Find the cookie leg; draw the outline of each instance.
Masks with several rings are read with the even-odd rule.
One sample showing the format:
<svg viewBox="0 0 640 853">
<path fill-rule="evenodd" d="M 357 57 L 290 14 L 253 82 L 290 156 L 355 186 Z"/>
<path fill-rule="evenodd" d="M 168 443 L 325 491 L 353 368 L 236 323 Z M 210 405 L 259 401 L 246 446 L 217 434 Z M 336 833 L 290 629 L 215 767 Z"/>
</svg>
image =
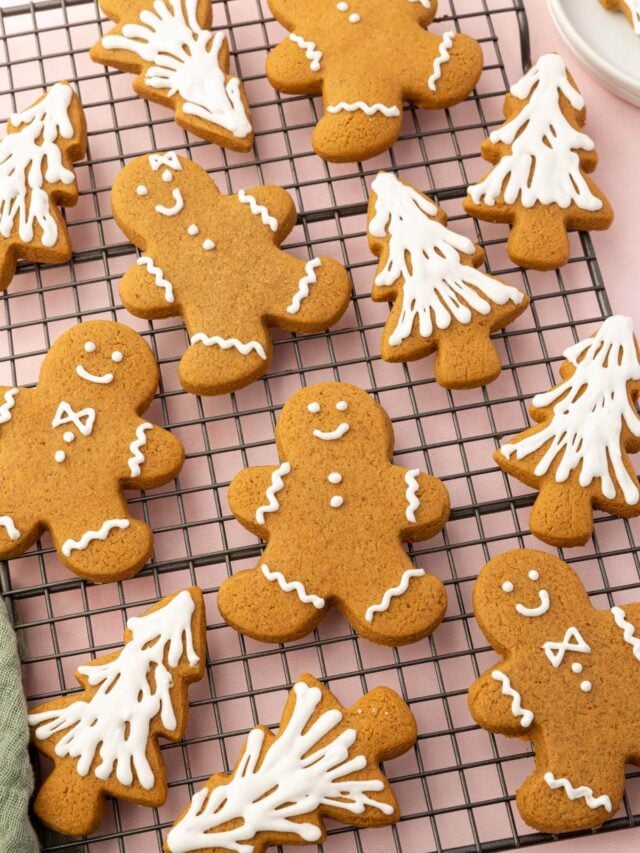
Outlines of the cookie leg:
<svg viewBox="0 0 640 853">
<path fill-rule="evenodd" d="M 296 581 L 293 572 L 284 573 L 271 568 L 264 563 L 259 567 L 238 573 L 223 583 L 218 594 L 218 607 L 224 619 L 239 632 L 265 642 L 283 642 L 300 638 L 312 631 L 324 618 L 326 601 L 306 589 L 300 581 Z"/>
<path fill-rule="evenodd" d="M 9 559 L 25 551 L 35 542 L 41 530 L 38 524 L 17 512 L 4 513 L 0 507 L 0 559 Z"/>
<path fill-rule="evenodd" d="M 316 127 L 313 133 L 313 146 L 318 155 L 331 162 L 351 162 L 369 159 L 387 150 L 397 141 L 402 125 L 402 112 L 401 99 L 395 103 L 383 104 L 366 104 L 362 106 L 343 103 L 327 105 L 325 114 Z"/>
<path fill-rule="evenodd" d="M 191 344 L 180 362 L 179 374 L 181 383 L 185 389 L 191 393 L 203 395 L 215 395 L 227 393 L 245 387 L 263 375 L 270 364 L 272 347 L 270 337 L 264 328 L 260 328 L 251 335 L 243 332 L 242 338 L 231 335 L 226 332 L 219 334 L 198 331 L 191 334 Z"/>
</svg>

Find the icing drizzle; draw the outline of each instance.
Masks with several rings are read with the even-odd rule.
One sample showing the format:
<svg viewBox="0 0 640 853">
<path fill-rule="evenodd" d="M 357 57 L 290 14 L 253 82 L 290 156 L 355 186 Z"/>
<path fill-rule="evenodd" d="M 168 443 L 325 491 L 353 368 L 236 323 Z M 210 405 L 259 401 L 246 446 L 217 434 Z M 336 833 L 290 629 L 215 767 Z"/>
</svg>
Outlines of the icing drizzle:
<svg viewBox="0 0 640 853">
<path fill-rule="evenodd" d="M 420 474 L 420 469 L 411 469 L 406 472 L 404 480 L 407 486 L 405 494 L 407 505 L 405 512 L 406 519 L 411 523 L 416 523 L 415 511 L 420 508 L 420 501 L 417 496 L 419 491 L 419 485 L 418 478 Z"/>
<path fill-rule="evenodd" d="M 608 795 L 603 795 L 596 797 L 592 789 L 586 786 L 582 786 L 575 788 L 567 778 L 556 778 L 553 773 L 549 771 L 544 774 L 544 780 L 549 787 L 553 790 L 562 788 L 570 800 L 584 799 L 587 806 L 592 810 L 602 807 L 609 813 L 612 811 L 612 806 L 611 801 Z"/>
<path fill-rule="evenodd" d="M 13 519 L 10 516 L 6 515 L 4 516 L 0 516 L 0 526 L 4 527 L 9 537 L 13 542 L 19 539 L 21 535 L 15 524 Z"/>
<path fill-rule="evenodd" d="M 85 438 L 91 434 L 95 423 L 96 413 L 95 409 L 89 407 L 76 411 L 67 401 L 61 401 L 58 406 L 54 415 L 51 425 L 54 429 L 59 426 L 69 424 L 73 424 Z"/>
<path fill-rule="evenodd" d="M 287 475 L 291 472 L 291 466 L 288 462 L 284 462 L 272 473 L 271 484 L 266 491 L 266 496 L 268 503 L 258 508 L 255 515 L 256 521 L 260 524 L 265 524 L 265 514 L 279 511 L 280 505 L 275 495 L 284 488 L 284 482 L 283 477 Z"/>
<path fill-rule="evenodd" d="M 368 104 L 362 101 L 358 101 L 350 103 L 344 101 L 327 107 L 327 112 L 331 114 L 336 114 L 345 111 L 351 113 L 361 111 L 370 117 L 378 113 L 382 114 L 386 117 L 398 117 L 401 115 L 400 110 L 397 106 L 387 106 L 380 103 Z"/>
<path fill-rule="evenodd" d="M 164 291 L 165 301 L 171 305 L 174 301 L 173 284 L 164 277 L 163 270 L 154 265 L 153 259 L 147 256 L 140 256 L 137 260 L 137 264 L 146 268 L 148 273 L 153 276 L 155 285 Z"/>
<path fill-rule="evenodd" d="M 322 260 L 315 258 L 305 264 L 305 276 L 300 279 L 297 292 L 293 296 L 291 304 L 286 309 L 289 314 L 294 315 L 299 312 L 302 302 L 309 296 L 310 290 L 310 285 L 317 284 L 317 278 L 315 270 L 322 266 Z"/>
<path fill-rule="evenodd" d="M 520 725 L 524 728 L 529 728 L 534 718 L 534 712 L 523 707 L 521 703 L 521 694 L 512 687 L 509 677 L 503 672 L 499 670 L 494 670 L 491 675 L 492 679 L 501 682 L 501 690 L 502 694 L 512 699 L 511 709 L 512 713 L 515 717 L 520 717 Z"/>
<path fill-rule="evenodd" d="M 421 577 L 425 575 L 425 570 L 418 568 L 409 568 L 403 574 L 400 583 L 396 586 L 386 590 L 380 602 L 369 607 L 365 614 L 365 620 L 371 624 L 376 613 L 387 611 L 391 604 L 392 599 L 401 596 L 406 593 L 409 587 L 410 580 L 415 577 Z"/>
<path fill-rule="evenodd" d="M 131 456 L 128 461 L 128 464 L 132 477 L 138 477 L 141 472 L 141 465 L 145 462 L 145 457 L 141 449 L 142 447 L 146 446 L 147 440 L 146 432 L 153 428 L 153 424 L 146 422 L 139 425 L 136 430 L 135 439 L 129 444 L 129 449 Z"/>
<path fill-rule="evenodd" d="M 0 424 L 3 424 L 11 420 L 12 416 L 11 412 L 15 405 L 15 399 L 19 392 L 19 388 L 11 388 L 4 393 L 4 401 L 0 406 Z"/>
<path fill-rule="evenodd" d="M 273 233 L 277 232 L 279 225 L 277 219 L 270 214 L 266 206 L 258 204 L 254 196 L 241 189 L 237 196 L 239 201 L 244 204 L 248 204 L 252 213 L 259 216 L 264 224 L 270 228 Z"/>
<path fill-rule="evenodd" d="M 439 52 L 434 62 L 432 73 L 428 81 L 428 88 L 435 93 L 437 89 L 437 82 L 442 78 L 442 66 L 450 60 L 450 51 L 453 45 L 456 31 L 446 31 L 443 35 L 439 48 Z"/>
<path fill-rule="evenodd" d="M 61 550 L 66 557 L 70 557 L 71 553 L 76 550 L 84 550 L 89 546 L 91 542 L 98 540 L 105 541 L 112 530 L 117 529 L 123 530 L 128 528 L 130 524 L 129 520 L 125 518 L 123 519 L 110 519 L 105 521 L 98 530 L 90 530 L 85 532 L 78 540 L 68 539 L 63 543 Z"/>
<path fill-rule="evenodd" d="M 311 604 L 318 610 L 323 609 L 326 603 L 324 598 L 307 592 L 301 581 L 287 581 L 283 573 L 278 571 L 271 571 L 266 563 L 263 563 L 261 567 L 262 572 L 266 579 L 271 582 L 276 582 L 283 592 L 295 592 L 302 603 Z"/>
<path fill-rule="evenodd" d="M 224 350 L 234 348 L 243 355 L 247 356 L 254 351 L 258 354 L 261 359 L 266 360 L 267 356 L 262 344 L 256 341 L 252 341 L 244 343 L 235 338 L 223 338 L 219 336 L 209 336 L 204 333 L 200 332 L 195 334 L 191 337 L 191 344 L 202 343 L 205 347 L 218 346 Z"/>
<path fill-rule="evenodd" d="M 312 71 L 316 72 L 320 70 L 323 53 L 316 48 L 316 44 L 314 42 L 305 40 L 304 38 L 294 33 L 290 33 L 289 38 L 302 49 L 305 50 L 305 54 L 308 60 L 310 60 L 310 67 Z"/>
<path fill-rule="evenodd" d="M 612 607 L 611 611 L 616 624 L 623 632 L 623 640 L 632 647 L 634 657 L 640 661 L 640 639 L 635 636 L 636 627 L 627 620 L 624 610 L 619 607 Z"/>
</svg>

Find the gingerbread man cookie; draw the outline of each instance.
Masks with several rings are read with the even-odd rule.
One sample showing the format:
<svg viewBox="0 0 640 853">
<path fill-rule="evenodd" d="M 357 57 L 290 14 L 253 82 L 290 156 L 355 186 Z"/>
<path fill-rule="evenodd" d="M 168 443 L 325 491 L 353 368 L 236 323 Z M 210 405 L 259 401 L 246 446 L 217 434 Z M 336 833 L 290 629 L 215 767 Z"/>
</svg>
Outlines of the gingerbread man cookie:
<svg viewBox="0 0 640 853">
<path fill-rule="evenodd" d="M 615 814 L 620 805 L 624 788 L 624 763 L 640 764 L 637 705 L 640 701 L 640 603 L 603 610 L 595 609 L 577 576 L 566 563 L 549 554 L 532 550 L 511 551 L 492 560 L 481 572 L 473 593 L 474 610 L 483 633 L 504 660 L 487 670 L 469 689 L 469 707 L 478 724 L 491 731 L 532 741 L 537 769 L 517 792 L 516 801 L 524 821 L 540 831 L 556 833 L 598 827 Z"/>
<path fill-rule="evenodd" d="M 180 380 L 189 392 L 208 395 L 228 393 L 252 382 L 267 372 L 272 354 L 270 326 L 303 333 L 325 330 L 345 312 L 351 293 L 350 278 L 342 266 L 330 258 L 317 258 L 304 262 L 278 248 L 296 223 L 296 212 L 290 195 L 279 187 L 258 187 L 230 196 L 223 195 L 200 166 L 171 152 L 140 157 L 128 165 L 119 175 L 113 187 L 113 215 L 124 232 L 144 253 L 122 280 L 119 291 L 125 307 L 138 317 L 151 318 L 183 316 L 191 343 L 180 364 Z"/>
<path fill-rule="evenodd" d="M 409 101 L 424 109 L 439 109 L 453 105 L 467 98 L 480 77 L 483 61 L 480 45 L 469 36 L 450 30 L 440 36 L 424 31 L 436 15 L 437 0 L 350 0 L 344 3 L 333 0 L 269 0 L 269 7 L 278 20 L 291 34 L 268 55 L 267 78 L 277 90 L 293 94 L 323 95 L 325 113 L 313 133 L 313 147 L 320 156 L 333 162 L 348 162 L 368 159 L 391 147 L 398 138 L 402 124 L 403 102 Z"/>
<path fill-rule="evenodd" d="M 392 646 L 416 641 L 434 630 L 446 613 L 446 592 L 440 580 L 414 565 L 401 543 L 429 539 L 443 528 L 449 513 L 449 497 L 443 484 L 433 476 L 391 464 L 394 432 L 385 410 L 360 388 L 344 383 L 324 383 L 300 390 L 285 404 L 277 425 L 276 436 L 281 465 L 249 468 L 236 475 L 229 488 L 229 504 L 236 517 L 249 530 L 269 541 L 258 567 L 238 573 L 222 584 L 217 601 L 222 616 L 238 631 L 270 643 L 303 637 L 322 621 L 333 603 L 359 633 L 371 641 Z"/>
<path fill-rule="evenodd" d="M 144 564 L 152 552 L 152 533 L 148 525 L 130 515 L 122 489 L 150 489 L 170 481 L 181 468 L 184 457 L 182 445 L 173 435 L 138 416 L 150 406 L 160 379 L 155 359 L 147 343 L 129 327 L 108 321 L 90 321 L 71 328 L 53 344 L 43 363 L 36 388 L 0 388 L 0 475 L 3 485 L 0 500 L 0 559 L 9 559 L 25 551 L 48 529 L 61 561 L 78 576 L 101 583 L 133 576 Z"/>
</svg>

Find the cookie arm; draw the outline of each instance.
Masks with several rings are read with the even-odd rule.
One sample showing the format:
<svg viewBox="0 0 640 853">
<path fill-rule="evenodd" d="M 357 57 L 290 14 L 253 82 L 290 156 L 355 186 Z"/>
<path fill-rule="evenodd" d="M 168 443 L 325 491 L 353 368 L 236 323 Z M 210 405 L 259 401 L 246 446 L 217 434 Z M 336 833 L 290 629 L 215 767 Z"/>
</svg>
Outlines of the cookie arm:
<svg viewBox="0 0 640 853">
<path fill-rule="evenodd" d="M 174 316 L 179 312 L 175 300 L 174 283 L 157 262 L 152 253 L 142 253 L 135 263 L 127 272 L 120 281 L 119 290 L 123 305 L 134 315 L 145 319 L 160 318 Z"/>
<path fill-rule="evenodd" d="M 176 476 L 184 463 L 184 449 L 179 439 L 168 431 L 141 419 L 138 423 L 129 446 L 129 454 L 127 465 L 129 475 L 124 482 L 125 488 L 138 489 L 148 489 L 155 488 L 168 482 Z"/>
<path fill-rule="evenodd" d="M 285 472 L 282 467 L 270 466 L 258 466 L 242 470 L 231 481 L 228 492 L 228 500 L 230 508 L 236 518 L 247 530 L 264 539 L 268 538 L 267 522 L 271 513 L 279 509 L 278 499 L 283 489 L 279 487 Z M 266 491 L 273 485 L 269 496 Z M 261 507 L 264 511 L 258 512 Z M 280 471 L 280 479 L 277 478 Z"/>
<path fill-rule="evenodd" d="M 512 673 L 507 672 L 504 663 L 485 671 L 471 686 L 468 695 L 468 703 L 471 714 L 477 723 L 487 730 L 509 736 L 526 736 L 535 718 L 533 711 L 525 707 L 526 702 L 517 690 L 517 677 L 513 675 L 513 684 L 511 677 Z"/>
<path fill-rule="evenodd" d="M 445 486 L 438 478 L 415 469 L 407 469 L 393 465 L 394 493 L 401 489 L 405 499 L 402 512 L 401 527 L 401 534 L 404 541 L 416 542 L 431 538 L 443 529 L 449 517 L 450 507 L 449 495 Z"/>
<path fill-rule="evenodd" d="M 266 66 L 266 73 L 270 83 L 278 91 L 293 94 L 322 94 L 322 55 L 313 42 L 305 39 L 296 32 L 292 32 L 268 54 Z"/>
<path fill-rule="evenodd" d="M 275 245 L 279 246 L 287 235 L 292 231 L 297 219 L 297 212 L 292 198 L 287 191 L 277 186 L 270 185 L 254 187 L 239 191 L 237 196 L 230 196 L 222 200 L 221 204 L 240 204 L 243 208 L 248 209 L 262 222 L 265 229 L 272 238 Z"/>
</svg>

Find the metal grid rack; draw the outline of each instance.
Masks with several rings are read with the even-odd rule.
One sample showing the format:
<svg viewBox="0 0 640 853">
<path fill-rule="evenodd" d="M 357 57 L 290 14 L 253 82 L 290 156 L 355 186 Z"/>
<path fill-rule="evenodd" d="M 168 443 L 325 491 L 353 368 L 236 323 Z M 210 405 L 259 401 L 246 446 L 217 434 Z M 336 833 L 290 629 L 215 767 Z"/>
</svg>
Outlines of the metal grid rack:
<svg viewBox="0 0 640 853">
<path fill-rule="evenodd" d="M 183 744 L 162 744 L 170 785 L 169 802 L 157 811 L 109 801 L 105 821 L 88 843 L 48 837 L 45 849 L 132 853 L 160 849 L 163 833 L 204 778 L 232 766 L 246 732 L 258 722 L 276 727 L 287 690 L 299 672 L 309 670 L 327 682 L 345 704 L 382 682 L 398 689 L 417 716 L 420 734 L 414 752 L 386 765 L 404 811 L 397 827 L 366 832 L 332 824 L 327 851 L 366 851 L 496 850 L 546 841 L 519 821 L 512 792 L 532 768 L 528 746 L 477 730 L 466 710 L 466 687 L 493 657 L 473 618 L 470 597 L 474 579 L 486 560 L 511 547 L 537 547 L 526 526 L 533 494 L 505 477 L 490 460 L 500 436 L 527 426 L 526 400 L 552 383 L 563 348 L 591 331 L 610 310 L 589 236 L 573 236 L 571 263 L 556 274 L 526 274 L 506 261 L 504 228 L 476 224 L 460 214 L 466 185 L 484 170 L 478 154 L 481 139 L 497 124 L 509 77 L 501 48 L 518 45 L 524 67 L 530 58 L 523 0 L 441 0 L 435 31 L 454 26 L 476 36 L 484 47 L 486 69 L 476 94 L 464 104 L 436 115 L 407 109 L 402 137 L 392 151 L 364 165 L 331 166 L 313 155 L 309 137 L 319 109 L 311 98 L 278 96 L 264 79 L 265 54 L 282 36 L 264 0 L 215 0 L 214 27 L 228 30 L 236 69 L 246 82 L 257 132 L 254 155 L 233 155 L 184 134 L 167 111 L 136 98 L 128 76 L 91 64 L 86 51 L 107 26 L 95 0 L 49 0 L 0 13 L 0 115 L 29 104 L 43 87 L 65 78 L 78 88 L 90 127 L 88 159 L 76 169 L 81 193 L 79 206 L 65 212 L 76 251 L 71 262 L 56 268 L 20 264 L 11 288 L 0 299 L 0 382 L 29 385 L 52 339 L 73 323 L 98 315 L 130 323 L 146 336 L 161 364 L 162 384 L 151 416 L 171 427 L 185 442 L 188 461 L 175 483 L 150 493 L 131 495 L 132 507 L 156 530 L 154 559 L 135 579 L 98 588 L 84 583 L 59 566 L 47 537 L 27 555 L 0 566 L 1 590 L 14 618 L 22 652 L 24 682 L 31 704 L 78 688 L 72 676 L 77 664 L 118 647 L 125 619 L 172 591 L 197 582 L 204 589 L 208 620 L 208 668 L 204 681 L 192 688 L 190 724 Z M 452 518 L 442 536 L 412 550 L 415 560 L 443 578 L 450 600 L 448 616 L 432 638 L 402 649 L 381 649 L 359 640 L 336 613 L 307 639 L 277 647 L 244 640 L 223 623 L 215 606 L 217 589 L 226 575 L 255 561 L 261 545 L 234 522 L 225 499 L 229 480 L 241 466 L 274 462 L 273 426 L 284 400 L 301 385 L 333 378 L 354 382 L 371 391 L 392 415 L 400 464 L 423 467 L 444 479 L 452 496 Z M 117 295 L 118 280 L 136 255 L 111 220 L 109 186 L 127 159 L 166 147 L 184 151 L 205 166 L 225 192 L 262 183 L 278 183 L 292 192 L 301 217 L 285 248 L 303 257 L 330 253 L 351 269 L 355 294 L 347 315 L 328 333 L 306 337 L 278 334 L 272 372 L 252 388 L 217 400 L 185 395 L 176 381 L 176 364 L 187 340 L 180 322 L 139 322 L 124 312 Z M 386 365 L 379 357 L 379 340 L 387 309 L 368 299 L 375 263 L 365 246 L 367 187 L 379 168 L 391 168 L 435 197 L 449 212 L 453 225 L 484 244 L 489 270 L 532 294 L 532 308 L 495 341 L 506 369 L 492 386 L 469 392 L 447 392 L 434 384 L 431 359 L 408 365 Z M 601 517 L 590 545 L 561 555 L 577 566 L 596 603 L 604 606 L 638 597 L 640 528 L 629 521 Z M 640 773 L 630 773 L 623 811 L 605 826 L 608 831 L 640 823 Z"/>
</svg>

